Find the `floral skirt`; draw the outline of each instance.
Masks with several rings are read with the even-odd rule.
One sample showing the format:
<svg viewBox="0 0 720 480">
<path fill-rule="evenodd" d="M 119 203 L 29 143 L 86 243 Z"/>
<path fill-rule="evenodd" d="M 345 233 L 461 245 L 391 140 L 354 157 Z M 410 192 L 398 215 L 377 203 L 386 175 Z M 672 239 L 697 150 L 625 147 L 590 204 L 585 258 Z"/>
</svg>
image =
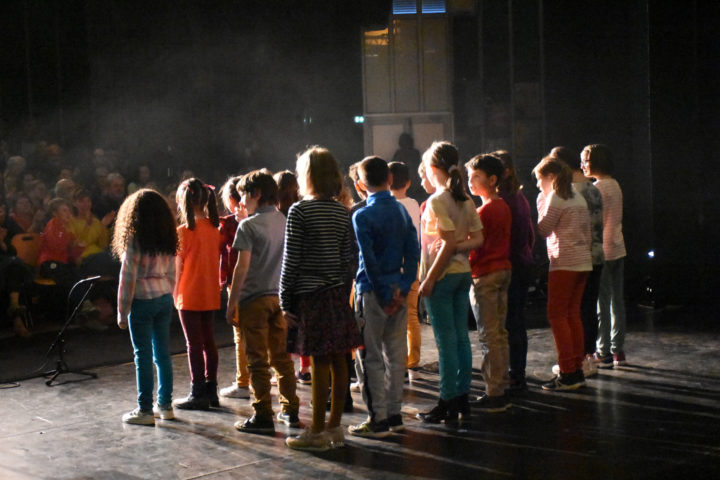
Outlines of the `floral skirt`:
<svg viewBox="0 0 720 480">
<path fill-rule="evenodd" d="M 346 287 L 341 285 L 336 287 L 327 287 L 311 292 L 297 295 L 294 302 L 293 312 L 298 318 L 298 324 L 296 328 L 288 328 L 288 353 L 293 353 L 305 356 L 321 356 L 348 352 L 362 344 L 360 333 L 352 311 L 349 304 L 349 295 Z"/>
</svg>

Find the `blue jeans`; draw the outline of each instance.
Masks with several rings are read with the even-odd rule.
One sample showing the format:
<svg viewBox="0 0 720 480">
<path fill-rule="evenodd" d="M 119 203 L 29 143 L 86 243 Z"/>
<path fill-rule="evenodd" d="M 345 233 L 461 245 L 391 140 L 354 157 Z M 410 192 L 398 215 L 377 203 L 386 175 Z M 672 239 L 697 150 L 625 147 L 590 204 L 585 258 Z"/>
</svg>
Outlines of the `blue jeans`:
<svg viewBox="0 0 720 480">
<path fill-rule="evenodd" d="M 601 272 L 598 302 L 598 313 L 599 319 L 598 328 L 597 351 L 604 356 L 624 352 L 624 344 L 626 329 L 626 318 L 624 300 L 624 257 L 616 260 L 605 261 Z"/>
<path fill-rule="evenodd" d="M 435 284 L 432 295 L 425 298 L 425 303 L 431 322 L 438 350 L 439 358 L 440 386 L 440 399 L 447 401 L 469 392 L 472 372 L 472 355 L 468 331 L 468 313 L 470 304 L 469 291 L 472 284 L 471 273 L 467 272 L 447 275 Z"/>
<path fill-rule="evenodd" d="M 171 294 L 167 294 L 154 299 L 134 299 L 132 303 L 129 318 L 129 330 L 134 352 L 139 408 L 144 411 L 151 411 L 153 406 L 153 361 L 158 372 L 158 405 L 168 405 L 172 403 L 173 380 L 172 364 L 169 352 L 169 327 L 173 303 Z"/>
</svg>

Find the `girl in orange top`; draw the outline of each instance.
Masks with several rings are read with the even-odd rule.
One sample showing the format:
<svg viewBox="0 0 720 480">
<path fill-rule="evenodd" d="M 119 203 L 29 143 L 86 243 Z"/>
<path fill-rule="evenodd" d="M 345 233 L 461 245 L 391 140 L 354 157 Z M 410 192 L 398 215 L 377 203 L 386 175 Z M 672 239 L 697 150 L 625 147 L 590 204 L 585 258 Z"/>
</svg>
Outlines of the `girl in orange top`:
<svg viewBox="0 0 720 480">
<path fill-rule="evenodd" d="M 195 177 L 181 182 L 176 195 L 180 225 L 178 229 L 179 250 L 176 259 L 176 277 L 174 297 L 186 340 L 192 387 L 191 393 L 185 398 L 174 403 L 175 407 L 182 409 L 197 409 L 206 410 L 211 406 L 218 407 L 217 385 L 218 352 L 214 336 L 214 312 L 220 308 L 220 286 L 219 275 L 221 235 L 218 229 L 219 219 L 214 187 L 207 185 Z"/>
</svg>

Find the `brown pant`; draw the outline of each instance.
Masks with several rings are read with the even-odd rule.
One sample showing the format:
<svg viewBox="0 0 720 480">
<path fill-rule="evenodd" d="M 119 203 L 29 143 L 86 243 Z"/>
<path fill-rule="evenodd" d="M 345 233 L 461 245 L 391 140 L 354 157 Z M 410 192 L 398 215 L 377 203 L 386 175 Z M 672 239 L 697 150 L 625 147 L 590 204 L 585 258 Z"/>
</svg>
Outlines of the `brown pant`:
<svg viewBox="0 0 720 480">
<path fill-rule="evenodd" d="M 296 413 L 299 408 L 299 401 L 296 392 L 296 380 L 294 372 L 294 365 L 286 350 L 287 326 L 280 309 L 279 298 L 275 296 L 263 296 L 248 302 L 242 303 L 238 306 L 239 325 L 242 333 L 250 376 L 250 383 L 255 399 L 252 405 L 258 416 L 273 417 L 270 380 L 271 376 L 269 366 L 273 367 L 277 373 L 280 405 L 283 412 Z"/>
</svg>

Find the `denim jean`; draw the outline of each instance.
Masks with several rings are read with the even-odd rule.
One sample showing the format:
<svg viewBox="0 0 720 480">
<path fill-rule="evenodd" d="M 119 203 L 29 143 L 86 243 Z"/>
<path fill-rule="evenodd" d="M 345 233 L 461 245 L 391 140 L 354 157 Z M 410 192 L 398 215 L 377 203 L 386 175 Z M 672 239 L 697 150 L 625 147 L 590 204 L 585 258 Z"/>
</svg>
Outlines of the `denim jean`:
<svg viewBox="0 0 720 480">
<path fill-rule="evenodd" d="M 132 303 L 129 318 L 129 330 L 134 352 L 134 357 L 136 368 L 136 377 L 138 393 L 138 405 L 142 411 L 151 411 L 153 406 L 153 361 L 157 368 L 158 376 L 158 404 L 163 405 L 172 404 L 173 376 L 171 359 L 169 351 L 169 328 L 173 303 L 172 296 L 168 294 L 154 299 L 134 299 Z"/>
<path fill-rule="evenodd" d="M 604 263 L 600 280 L 600 286 L 598 302 L 598 309 L 599 319 L 598 330 L 597 351 L 604 355 L 624 352 L 624 344 L 626 329 L 626 318 L 624 300 L 624 257 L 616 260 L 608 261 Z"/>
<path fill-rule="evenodd" d="M 440 386 L 440 396 L 442 400 L 448 401 L 458 396 L 469 392 L 472 372 L 472 355 L 469 338 L 468 327 L 468 313 L 470 301 L 468 293 L 472 284 L 471 273 L 464 273 L 448 274 L 435 284 L 432 294 L 424 299 L 435 337 L 439 356 Z"/>
</svg>

